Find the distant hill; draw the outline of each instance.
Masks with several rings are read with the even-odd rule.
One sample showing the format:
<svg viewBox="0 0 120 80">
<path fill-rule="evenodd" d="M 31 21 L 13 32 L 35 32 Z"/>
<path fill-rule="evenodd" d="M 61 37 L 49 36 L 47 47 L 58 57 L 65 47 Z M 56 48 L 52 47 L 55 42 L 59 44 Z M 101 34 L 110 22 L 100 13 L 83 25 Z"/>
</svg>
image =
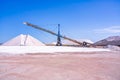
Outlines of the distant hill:
<svg viewBox="0 0 120 80">
<path fill-rule="evenodd" d="M 1 46 L 3 43 L 0 43 Z"/>
<path fill-rule="evenodd" d="M 94 45 L 101 46 L 113 45 L 120 46 L 120 36 L 111 36 L 107 38 L 106 38 L 95 43 L 94 44 Z"/>
</svg>

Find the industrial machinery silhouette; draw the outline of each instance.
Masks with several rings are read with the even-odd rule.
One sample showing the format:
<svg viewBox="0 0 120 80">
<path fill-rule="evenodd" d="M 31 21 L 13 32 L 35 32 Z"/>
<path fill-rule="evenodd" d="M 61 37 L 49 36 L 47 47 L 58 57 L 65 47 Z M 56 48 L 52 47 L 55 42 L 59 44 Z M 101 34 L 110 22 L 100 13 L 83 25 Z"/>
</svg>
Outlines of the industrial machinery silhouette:
<svg viewBox="0 0 120 80">
<path fill-rule="evenodd" d="M 58 24 L 58 34 L 52 31 L 48 30 L 36 25 L 26 22 L 22 23 L 25 24 L 28 26 L 30 26 L 36 29 L 44 31 L 53 35 L 57 36 L 57 42 L 56 46 L 61 46 L 62 45 L 61 40 L 60 38 L 64 38 L 65 39 L 73 42 L 78 44 L 80 46 L 86 46 L 87 44 L 91 44 L 90 43 L 83 41 L 85 42 L 80 42 L 78 41 L 65 36 L 60 35 L 60 24 Z"/>
<path fill-rule="evenodd" d="M 56 46 L 62 46 L 61 40 L 60 29 L 60 24 L 58 24 L 58 33 L 57 38 L 57 42 Z"/>
</svg>

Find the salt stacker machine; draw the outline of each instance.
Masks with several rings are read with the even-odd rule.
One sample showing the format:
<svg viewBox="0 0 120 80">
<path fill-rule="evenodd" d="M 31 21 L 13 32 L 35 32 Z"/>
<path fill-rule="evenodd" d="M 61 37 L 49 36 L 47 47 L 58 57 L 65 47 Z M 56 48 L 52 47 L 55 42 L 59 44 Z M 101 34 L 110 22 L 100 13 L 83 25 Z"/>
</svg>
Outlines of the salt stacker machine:
<svg viewBox="0 0 120 80">
<path fill-rule="evenodd" d="M 71 41 L 78 44 L 80 46 L 85 46 L 90 45 L 90 43 L 83 41 L 85 42 L 80 42 L 78 41 L 65 36 L 62 36 L 60 33 L 60 24 L 58 24 L 58 33 L 56 33 L 52 31 L 48 30 L 36 25 L 26 22 L 23 23 L 25 24 L 39 30 L 41 30 L 51 34 L 57 36 L 57 41 L 56 46 L 62 46 L 61 39 L 62 38 L 66 39 L 67 40 Z"/>
</svg>

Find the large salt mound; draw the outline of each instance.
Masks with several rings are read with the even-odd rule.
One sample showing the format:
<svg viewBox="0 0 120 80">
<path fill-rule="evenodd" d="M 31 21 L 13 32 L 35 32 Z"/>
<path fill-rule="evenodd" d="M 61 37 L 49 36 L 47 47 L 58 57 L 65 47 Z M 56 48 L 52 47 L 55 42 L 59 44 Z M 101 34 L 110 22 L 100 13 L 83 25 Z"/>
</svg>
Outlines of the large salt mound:
<svg viewBox="0 0 120 80">
<path fill-rule="evenodd" d="M 19 35 L 16 37 L 2 44 L 4 46 L 45 46 L 45 44 L 44 44 L 35 38 L 29 35 L 25 35 L 21 34 L 22 35 Z"/>
</svg>

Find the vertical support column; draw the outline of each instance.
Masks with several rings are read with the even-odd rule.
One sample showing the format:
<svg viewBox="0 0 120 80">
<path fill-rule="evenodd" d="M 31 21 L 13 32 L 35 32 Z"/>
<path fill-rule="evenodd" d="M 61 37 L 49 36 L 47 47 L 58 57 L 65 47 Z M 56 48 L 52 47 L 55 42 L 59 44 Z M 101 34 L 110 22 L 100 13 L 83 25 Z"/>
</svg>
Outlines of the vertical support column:
<svg viewBox="0 0 120 80">
<path fill-rule="evenodd" d="M 60 29 L 60 24 L 58 24 L 58 31 L 57 38 L 57 42 L 56 46 L 62 46 L 61 40 Z"/>
</svg>

